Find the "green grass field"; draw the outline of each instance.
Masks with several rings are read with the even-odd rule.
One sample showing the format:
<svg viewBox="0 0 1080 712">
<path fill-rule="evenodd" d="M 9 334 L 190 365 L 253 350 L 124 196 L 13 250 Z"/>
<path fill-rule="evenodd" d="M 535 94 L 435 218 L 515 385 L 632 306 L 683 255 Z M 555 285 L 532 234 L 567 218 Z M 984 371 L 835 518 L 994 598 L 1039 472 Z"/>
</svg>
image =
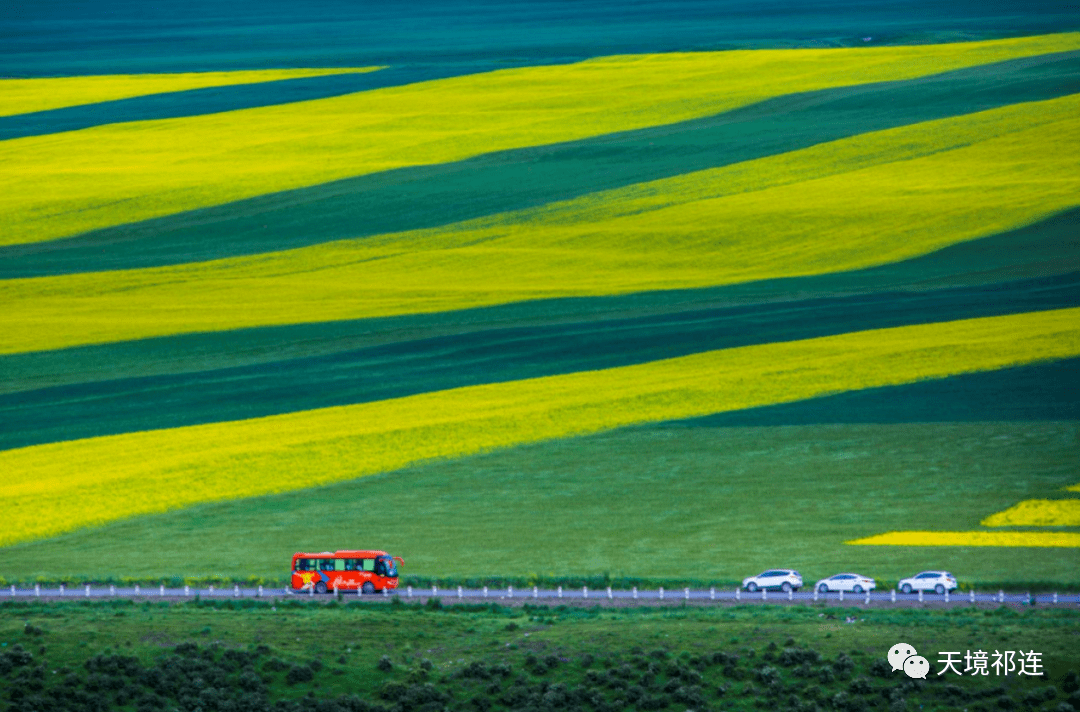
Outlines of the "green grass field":
<svg viewBox="0 0 1080 712">
<path fill-rule="evenodd" d="M 272 602 L 121 603 L 0 604 L 0 676 L 3 698 L 16 708 L 62 703 L 66 709 L 187 709 L 195 705 L 255 709 L 385 712 L 391 710 L 526 708 L 539 710 L 702 709 L 752 710 L 767 704 L 795 709 L 846 708 L 948 710 L 1032 709 L 1063 710 L 1080 701 L 1077 691 L 1076 612 L 1072 610 L 865 610 L 853 608 L 747 606 L 724 608 L 585 609 L 536 607 L 391 605 L 383 603 L 316 604 L 277 600 Z M 1019 651 L 1029 673 L 1028 652 L 1036 652 L 1041 675 L 1019 674 L 1019 657 L 1009 674 L 994 674 L 988 652 L 988 676 L 938 672 L 944 650 L 965 651 Z M 887 652 L 899 641 L 913 646 L 931 665 L 927 678 L 913 681 L 887 665 Z"/>
</svg>

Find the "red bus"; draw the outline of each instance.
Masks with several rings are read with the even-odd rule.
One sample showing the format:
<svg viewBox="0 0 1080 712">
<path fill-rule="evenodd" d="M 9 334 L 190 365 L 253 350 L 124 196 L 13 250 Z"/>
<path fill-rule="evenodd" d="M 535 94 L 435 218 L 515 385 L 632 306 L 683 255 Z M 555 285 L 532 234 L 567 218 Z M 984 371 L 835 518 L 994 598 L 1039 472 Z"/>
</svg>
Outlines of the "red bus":
<svg viewBox="0 0 1080 712">
<path fill-rule="evenodd" d="M 389 555 L 386 551 L 362 550 L 340 550 L 335 552 L 307 553 L 296 553 L 292 558 L 291 586 L 295 592 L 312 591 L 319 593 L 332 592 L 336 587 L 339 591 L 350 590 L 369 594 L 378 591 L 395 589 L 398 585 L 398 571 L 395 561 L 404 564 L 403 559 Z"/>
</svg>

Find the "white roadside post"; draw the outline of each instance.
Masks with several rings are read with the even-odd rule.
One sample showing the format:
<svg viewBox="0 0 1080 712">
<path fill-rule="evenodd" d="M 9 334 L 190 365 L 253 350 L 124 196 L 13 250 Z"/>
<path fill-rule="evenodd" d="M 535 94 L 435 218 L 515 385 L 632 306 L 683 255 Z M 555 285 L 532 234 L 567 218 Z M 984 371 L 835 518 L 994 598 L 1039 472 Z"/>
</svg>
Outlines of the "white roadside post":
<svg viewBox="0 0 1080 712">
<path fill-rule="evenodd" d="M 59 592 L 58 595 L 63 596 L 65 588 L 63 584 L 60 584 L 59 588 Z M 1056 593 L 1055 595 L 1055 604 L 1056 602 Z"/>
<path fill-rule="evenodd" d="M 815 586 L 813 590 L 813 599 L 815 602 L 818 601 L 818 590 L 816 586 Z"/>
<path fill-rule="evenodd" d="M 663 586 L 659 587 L 659 597 L 662 601 L 664 598 L 664 591 Z"/>
<path fill-rule="evenodd" d="M 339 595 L 339 592 L 338 585 L 335 581 L 333 588 L 333 593 L 335 597 Z"/>
<path fill-rule="evenodd" d="M 382 590 L 382 595 L 383 593 L 384 598 L 389 596 L 389 588 L 384 587 Z"/>
<path fill-rule="evenodd" d="M 865 604 L 868 605 L 870 604 L 870 592 L 868 589 L 866 592 Z"/>
<path fill-rule="evenodd" d="M 159 594 L 162 598 L 165 594 L 165 588 L 163 584 L 162 583 L 159 587 Z"/>
<path fill-rule="evenodd" d="M 950 596 L 949 591 L 946 587 L 944 594 L 944 600 L 947 604 L 950 600 Z"/>
<path fill-rule="evenodd" d="M 557 597 L 561 599 L 563 596 L 563 590 L 561 584 L 557 589 Z"/>
<path fill-rule="evenodd" d="M 740 601 L 741 599 L 741 588 L 736 588 L 735 595 L 736 601 Z"/>
<path fill-rule="evenodd" d="M 437 595 L 438 589 L 437 585 L 433 583 L 431 589 L 432 593 L 430 594 L 433 596 Z"/>
<path fill-rule="evenodd" d="M 633 587 L 632 588 L 632 598 L 635 600 L 639 599 L 638 598 L 638 590 L 636 586 L 635 586 Z M 14 592 L 14 587 L 13 590 Z"/>
<path fill-rule="evenodd" d="M 793 590 L 790 590 L 789 588 L 788 595 L 788 599 L 789 601 L 793 600 Z"/>
<path fill-rule="evenodd" d="M 999 589 L 998 599 L 999 603 L 1004 603 L 1004 591 Z"/>
<path fill-rule="evenodd" d="M 208 589 L 208 596 L 213 596 L 214 590 L 214 586 L 209 584 Z"/>
<path fill-rule="evenodd" d="M 890 598 L 892 603 L 896 603 L 896 591 L 897 590 L 893 589 L 890 592 Z"/>
<path fill-rule="evenodd" d="M 413 593 L 412 586 L 410 585 L 408 586 L 407 587 L 407 596 L 412 599 Z"/>
<path fill-rule="evenodd" d="M 920 588 L 918 591 L 918 600 L 919 602 L 923 602 L 924 596 L 923 589 Z"/>
<path fill-rule="evenodd" d="M 258 587 L 257 597 L 263 597 L 263 586 L 260 584 Z"/>
<path fill-rule="evenodd" d="M 613 597 L 612 589 L 609 585 L 607 588 L 607 596 L 609 600 L 614 598 Z"/>
<path fill-rule="evenodd" d="M 186 597 L 190 596 L 190 586 L 185 584 L 184 589 L 184 596 Z"/>
<path fill-rule="evenodd" d="M 459 599 L 463 598 L 463 591 L 462 586 L 459 585 L 457 588 L 457 596 Z"/>
<path fill-rule="evenodd" d="M 839 592 L 839 601 L 841 601 L 841 603 L 844 599 L 844 593 L 843 589 L 840 589 Z"/>
<path fill-rule="evenodd" d="M 488 596 L 488 587 L 485 585 L 483 588 L 483 597 L 487 598 Z"/>
<path fill-rule="evenodd" d="M 587 599 L 588 597 L 588 590 L 586 586 L 583 586 L 583 598 Z"/>
<path fill-rule="evenodd" d="M 88 597 L 90 596 L 90 588 L 91 588 L 89 584 L 86 584 L 85 589 L 85 596 Z"/>
<path fill-rule="evenodd" d="M 975 602 L 975 593 L 974 589 L 972 589 L 969 594 L 970 603 L 974 604 Z"/>
<path fill-rule="evenodd" d="M 685 600 L 689 600 L 690 596 L 690 591 L 689 587 L 685 587 L 684 590 L 684 598 Z"/>
<path fill-rule="evenodd" d="M 534 599 L 538 598 L 538 586 L 534 586 L 533 589 L 533 597 Z"/>
<path fill-rule="evenodd" d="M 508 584 L 507 593 L 507 597 L 509 598 L 513 598 L 513 587 L 509 585 Z"/>
<path fill-rule="evenodd" d="M 136 583 L 134 589 L 135 593 L 135 597 L 140 595 L 140 586 Z"/>
<path fill-rule="evenodd" d="M 234 584 L 234 597 L 239 597 L 240 595 L 240 590 L 238 586 L 238 584 Z M 335 594 L 337 593 L 336 588 L 337 588 L 335 585 Z"/>
<path fill-rule="evenodd" d="M 1058 604 L 1058 593 L 1054 591 L 1053 598 L 1053 604 Z M 62 591 L 62 586 L 61 589 Z"/>
<path fill-rule="evenodd" d="M 111 597 L 116 595 L 116 590 L 115 585 L 110 585 L 110 593 Z"/>
<path fill-rule="evenodd" d="M 766 601 L 767 599 L 767 590 L 766 588 L 762 588 L 762 601 Z"/>
<path fill-rule="evenodd" d="M 35 583 L 35 596 L 40 596 L 40 584 Z"/>
<path fill-rule="evenodd" d="M 715 587 L 710 587 L 710 600 L 715 600 L 716 596 L 716 591 Z"/>
</svg>

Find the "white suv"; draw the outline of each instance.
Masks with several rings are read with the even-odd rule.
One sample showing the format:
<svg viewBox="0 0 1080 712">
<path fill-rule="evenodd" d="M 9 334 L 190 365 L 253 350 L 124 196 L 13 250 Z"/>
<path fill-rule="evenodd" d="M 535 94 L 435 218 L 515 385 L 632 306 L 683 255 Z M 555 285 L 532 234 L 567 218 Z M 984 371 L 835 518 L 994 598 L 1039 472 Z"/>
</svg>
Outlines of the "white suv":
<svg viewBox="0 0 1080 712">
<path fill-rule="evenodd" d="M 904 579 L 898 582 L 897 588 L 903 593 L 908 594 L 918 590 L 933 591 L 940 595 L 957 588 L 957 581 L 951 573 L 942 571 L 924 571 L 913 577 Z"/>
<path fill-rule="evenodd" d="M 804 581 L 798 571 L 787 569 L 772 569 L 755 576 L 746 578 L 742 583 L 743 588 L 749 592 L 755 592 L 761 589 L 778 589 L 784 592 L 800 589 Z"/>
</svg>

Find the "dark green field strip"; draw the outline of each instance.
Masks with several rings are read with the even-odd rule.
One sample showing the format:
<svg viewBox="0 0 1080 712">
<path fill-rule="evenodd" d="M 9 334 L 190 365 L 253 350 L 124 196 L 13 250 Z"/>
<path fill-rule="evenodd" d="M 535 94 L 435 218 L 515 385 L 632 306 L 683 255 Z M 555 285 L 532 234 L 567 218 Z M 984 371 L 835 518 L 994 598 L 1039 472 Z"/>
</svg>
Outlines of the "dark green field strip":
<svg viewBox="0 0 1080 712">
<path fill-rule="evenodd" d="M 737 427 L 869 423 L 889 424 L 929 422 L 1080 421 L 1080 360 L 1075 358 L 990 372 L 960 375 L 941 380 L 915 383 L 899 387 L 867 389 L 786 404 L 782 404 L 665 423 L 665 427 Z"/>
<path fill-rule="evenodd" d="M 83 234 L 72 238 L 0 248 L 0 279 L 165 265 L 295 248 L 332 240 L 424 228 L 573 198 L 595 192 L 782 153 L 863 133 L 1080 92 L 1080 51 L 1020 59 L 907 81 L 874 84 L 789 95 L 703 119 L 572 142 L 493 153 L 461 162 L 399 169 L 251 199 Z"/>
<path fill-rule="evenodd" d="M 913 324 L 1043 310 L 1080 305 L 1080 271 L 1064 276 L 991 285 L 920 292 L 893 292 L 834 298 L 786 301 L 739 307 L 683 310 L 658 316 L 631 318 L 605 318 L 559 325 L 483 329 L 434 338 L 408 339 L 386 345 L 235 368 L 74 384 L 0 395 L 0 449 L 103 435 L 240 419 L 386 399 L 467 386 L 625 366 L 711 350 Z M 1035 407 L 1033 417 L 1049 416 Z"/>
<path fill-rule="evenodd" d="M 869 3 L 864 0 L 841 0 L 815 5 L 789 0 L 648 0 L 632 3 L 598 0 L 523 2 L 508 0 L 450 0 L 410 3 L 303 3 L 257 0 L 162 2 L 149 4 L 140 0 L 103 0 L 92 3 L 59 2 L 25 3 L 3 17 L 0 65 L 9 76 L 174 72 L 304 66 L 358 66 L 418 62 L 437 64 L 522 57 L 531 62 L 616 54 L 752 47 L 807 47 L 864 45 L 869 34 L 873 44 L 948 41 L 1061 32 L 1080 26 L 1077 8 L 1059 0 L 1029 0 L 1021 6 L 977 0 L 891 0 Z"/>
<path fill-rule="evenodd" d="M 525 62 L 497 62 L 407 66 L 392 67 L 373 72 L 302 78 L 165 93 L 11 116 L 0 117 L 0 140 L 78 130 L 106 124 L 187 117 L 324 98 L 365 91 L 519 66 Z"/>
</svg>

